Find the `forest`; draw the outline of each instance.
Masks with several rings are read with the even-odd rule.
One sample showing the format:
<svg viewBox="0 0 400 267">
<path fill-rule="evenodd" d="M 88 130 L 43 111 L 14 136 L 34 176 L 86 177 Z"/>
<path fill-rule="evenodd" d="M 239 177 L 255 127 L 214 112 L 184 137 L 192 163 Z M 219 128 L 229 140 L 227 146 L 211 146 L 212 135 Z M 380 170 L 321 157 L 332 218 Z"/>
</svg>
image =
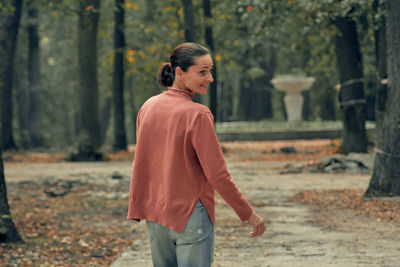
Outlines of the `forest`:
<svg viewBox="0 0 400 267">
<path fill-rule="evenodd" d="M 287 94 L 278 89 L 277 80 L 308 79 L 313 81 L 311 88 L 300 93 L 305 103 L 299 112 L 304 124 L 310 123 L 316 127 L 331 123 L 340 126 L 340 138 L 333 140 L 258 140 L 221 142 L 221 149 L 235 178 L 268 225 L 266 235 L 251 246 L 244 245 L 246 226 L 235 221 L 219 199 L 216 203 L 222 219 L 216 227 L 216 266 L 265 266 L 265 262 L 287 262 L 288 266 L 335 262 L 340 266 L 358 265 L 375 266 L 398 263 L 398 243 L 400 179 L 400 1 L 393 0 L 69 0 L 0 0 L 0 260 L 11 266 L 103 266 L 124 261 L 124 250 L 130 250 L 130 261 L 142 266 L 147 249 L 143 230 L 125 220 L 132 160 L 136 141 L 136 119 L 139 109 L 147 99 L 166 90 L 158 85 L 157 74 L 161 65 L 169 60 L 169 54 L 179 43 L 196 42 L 208 48 L 214 61 L 213 80 L 205 96 L 195 96 L 193 101 L 207 105 L 215 118 L 215 129 L 230 124 L 238 133 L 259 124 L 257 131 L 267 131 L 274 125 L 284 125 L 280 133 L 293 129 L 286 103 Z M 344 161 L 350 162 L 355 172 L 347 172 L 338 164 Z M 372 126 L 373 135 L 368 134 L 367 125 Z M 299 202 L 312 208 L 307 210 Z"/>
<path fill-rule="evenodd" d="M 317 79 L 310 90 L 304 92 L 303 119 L 310 121 L 341 120 L 346 118 L 346 109 L 341 109 L 341 104 L 361 99 L 360 109 L 352 120 L 360 121 L 356 131 L 362 131 L 366 120 L 375 121 L 375 103 L 381 103 L 381 81 L 387 74 L 379 72 L 379 59 L 386 52 L 381 49 L 384 20 L 378 0 L 312 1 L 191 1 L 166 0 L 162 1 L 68 1 L 29 0 L 25 1 L 3 1 L 1 7 L 3 21 L 9 20 L 9 27 L 2 27 L 1 36 L 6 48 L 2 52 L 2 120 L 2 149 L 46 147 L 56 149 L 72 148 L 87 142 L 87 130 L 95 148 L 110 146 L 119 149 L 135 143 L 135 122 L 137 111 L 145 100 L 166 89 L 158 87 L 156 75 L 160 64 L 168 60 L 168 55 L 177 44 L 187 41 L 199 43 L 211 49 L 216 67 L 214 75 L 216 79 L 206 97 L 197 97 L 197 101 L 209 106 L 218 122 L 235 121 L 281 121 L 286 119 L 282 93 L 272 86 L 271 79 L 281 76 L 309 76 Z M 337 88 L 349 81 L 350 93 L 339 94 Z"/>
</svg>

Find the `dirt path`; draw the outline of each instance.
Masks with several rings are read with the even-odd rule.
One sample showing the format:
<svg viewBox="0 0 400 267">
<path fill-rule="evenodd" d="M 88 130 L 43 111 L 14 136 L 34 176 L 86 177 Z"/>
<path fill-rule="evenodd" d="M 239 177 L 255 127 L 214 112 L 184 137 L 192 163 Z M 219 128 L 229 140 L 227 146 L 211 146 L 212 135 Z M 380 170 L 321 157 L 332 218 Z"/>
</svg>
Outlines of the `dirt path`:
<svg viewBox="0 0 400 267">
<path fill-rule="evenodd" d="M 303 205 L 291 202 L 289 198 L 303 190 L 311 190 L 355 188 L 366 188 L 370 176 L 352 175 L 312 174 L 279 175 L 279 168 L 283 163 L 242 161 L 235 157 L 227 157 L 229 169 L 239 187 L 261 215 L 269 221 L 266 234 L 256 239 L 249 238 L 250 227 L 241 223 L 232 210 L 221 199 L 217 198 L 217 217 L 214 266 L 247 266 L 389 266 L 400 266 L 400 229 L 390 224 L 356 216 L 344 211 L 334 214 L 316 213 Z M 6 176 L 8 181 L 20 181 L 29 177 L 33 179 L 53 176 L 55 172 L 58 177 L 73 178 L 86 176 L 96 178 L 107 176 L 116 171 L 129 177 L 131 170 L 131 162 L 109 162 L 105 163 L 63 163 L 41 164 L 6 164 Z M 135 242 L 112 264 L 113 267 L 134 266 L 151 266 L 149 249 L 145 234 L 144 223 L 138 223 L 133 228 Z"/>
<path fill-rule="evenodd" d="M 282 164 L 278 163 L 255 162 L 249 163 L 233 162 L 228 159 L 229 168 L 238 185 L 250 201 L 258 207 L 257 209 L 263 217 L 269 220 L 266 234 L 259 239 L 250 239 L 247 234 L 251 229 L 246 225 L 239 222 L 236 216 L 232 211 L 221 199 L 217 199 L 217 217 L 215 251 L 215 266 L 325 266 L 400 266 L 400 229 L 390 224 L 370 220 L 365 218 L 353 217 L 351 213 L 343 212 L 336 214 L 324 214 L 322 218 L 303 205 L 289 201 L 290 197 L 303 190 L 318 189 L 366 188 L 370 176 L 350 175 L 305 174 L 297 175 L 279 175 L 277 171 Z M 136 266 L 151 266 L 148 244 L 145 235 L 144 224 L 138 224 L 136 228 L 137 240 L 121 256 L 111 267 Z M 314 220 L 317 216 L 320 224 L 316 224 Z"/>
</svg>

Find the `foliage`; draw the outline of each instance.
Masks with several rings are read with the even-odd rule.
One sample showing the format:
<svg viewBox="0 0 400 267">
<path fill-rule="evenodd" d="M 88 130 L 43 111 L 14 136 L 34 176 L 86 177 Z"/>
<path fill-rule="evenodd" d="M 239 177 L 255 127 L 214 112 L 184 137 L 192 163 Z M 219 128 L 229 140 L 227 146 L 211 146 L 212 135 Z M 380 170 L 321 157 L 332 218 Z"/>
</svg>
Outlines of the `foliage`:
<svg viewBox="0 0 400 267">
<path fill-rule="evenodd" d="M 237 116 L 241 81 L 245 79 L 254 80 L 260 78 L 265 79 L 265 85 L 260 85 L 262 90 L 274 90 L 268 83 L 269 76 L 281 74 L 299 74 L 316 77 L 316 81 L 310 92 L 311 119 L 319 119 L 325 108 L 324 101 L 336 102 L 336 93 L 334 87 L 338 82 L 334 50 L 331 38 L 337 33 L 331 22 L 335 17 L 350 14 L 358 23 L 364 62 L 367 93 L 373 94 L 375 86 L 375 64 L 373 28 L 374 18 L 382 15 L 372 12 L 372 2 L 367 0 L 344 0 L 340 1 L 326 0 L 296 0 L 284 1 L 276 0 L 264 1 L 258 0 L 212 1 L 213 19 L 205 20 L 202 10 L 202 0 L 194 0 L 193 4 L 195 12 L 196 36 L 199 43 L 205 44 L 203 30 L 204 24 L 208 23 L 213 25 L 215 48 L 215 59 L 218 70 L 218 84 L 219 104 L 232 105 L 222 95 L 232 94 L 233 98 L 233 120 Z M 39 0 L 40 46 L 43 109 L 43 124 L 46 146 L 69 147 L 74 141 L 77 106 L 77 97 L 75 91 L 78 85 L 77 31 L 78 11 L 77 2 L 73 0 Z M 182 5 L 180 0 L 147 1 L 142 0 L 125 0 L 125 33 L 126 37 L 125 70 L 125 105 L 128 142 L 134 143 L 134 132 L 135 116 L 142 103 L 151 96 L 165 90 L 157 85 L 157 73 L 161 63 L 167 61 L 170 50 L 184 40 Z M 100 17 L 98 39 L 98 61 L 100 110 L 106 105 L 107 98 L 111 98 L 113 62 L 113 0 L 101 0 Z M 25 12 L 21 22 L 15 74 L 17 88 L 27 85 L 27 73 L 25 68 L 27 60 L 27 16 Z M 283 118 L 280 111 L 282 107 L 281 94 L 273 91 L 273 101 L 272 105 L 276 112 L 275 119 Z M 18 129 L 17 116 L 14 122 L 18 139 L 21 143 L 24 135 Z M 207 105 L 207 100 L 203 97 L 203 102 Z M 108 144 L 112 139 L 108 136 Z"/>
</svg>

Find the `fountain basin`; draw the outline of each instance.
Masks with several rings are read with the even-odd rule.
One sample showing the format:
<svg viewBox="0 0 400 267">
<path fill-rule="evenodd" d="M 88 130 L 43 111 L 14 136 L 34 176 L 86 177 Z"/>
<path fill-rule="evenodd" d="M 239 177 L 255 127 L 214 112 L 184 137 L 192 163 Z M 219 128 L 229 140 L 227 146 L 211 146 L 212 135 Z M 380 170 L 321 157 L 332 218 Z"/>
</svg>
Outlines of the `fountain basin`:
<svg viewBox="0 0 400 267">
<path fill-rule="evenodd" d="M 306 77 L 302 78 L 276 78 L 271 80 L 271 82 L 277 90 L 284 91 L 288 94 L 300 94 L 300 92 L 305 90 L 309 90 L 315 80 L 315 78 L 311 77 Z"/>
</svg>

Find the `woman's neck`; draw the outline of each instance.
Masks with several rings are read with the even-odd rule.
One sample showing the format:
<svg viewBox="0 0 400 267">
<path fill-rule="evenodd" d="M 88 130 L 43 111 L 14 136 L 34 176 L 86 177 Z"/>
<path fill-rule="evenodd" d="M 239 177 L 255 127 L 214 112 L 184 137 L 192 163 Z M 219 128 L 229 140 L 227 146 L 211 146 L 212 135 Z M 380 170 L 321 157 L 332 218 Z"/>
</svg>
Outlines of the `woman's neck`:
<svg viewBox="0 0 400 267">
<path fill-rule="evenodd" d="M 174 82 L 172 86 L 170 87 L 177 90 L 185 91 L 191 93 L 193 93 L 193 91 L 184 86 L 183 86 L 178 83 Z"/>
</svg>

